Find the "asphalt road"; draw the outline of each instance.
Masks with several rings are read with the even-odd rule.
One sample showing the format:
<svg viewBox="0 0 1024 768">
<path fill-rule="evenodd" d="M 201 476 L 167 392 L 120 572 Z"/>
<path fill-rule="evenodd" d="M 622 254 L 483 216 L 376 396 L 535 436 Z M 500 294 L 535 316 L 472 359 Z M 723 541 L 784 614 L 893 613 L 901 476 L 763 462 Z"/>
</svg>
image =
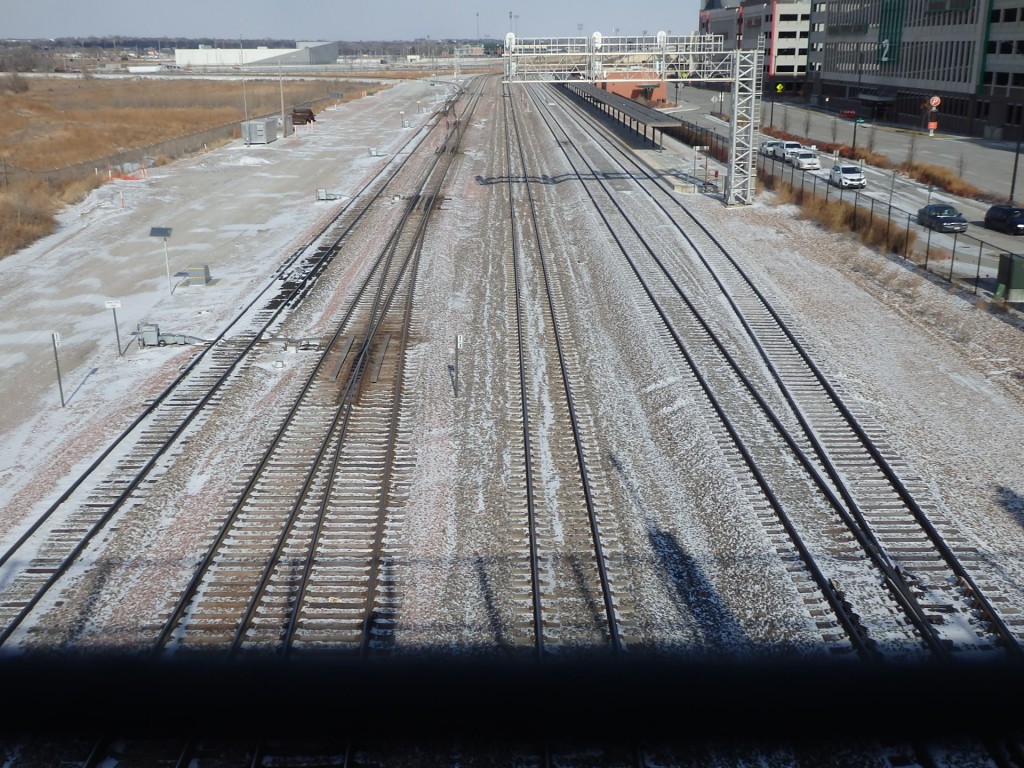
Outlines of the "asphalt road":
<svg viewBox="0 0 1024 768">
<path fill-rule="evenodd" d="M 1016 167 L 1017 183 L 1012 182 L 1015 166 L 1020 166 L 1016 141 L 986 140 L 936 132 L 934 136 L 902 126 L 867 123 L 858 124 L 830 113 L 780 100 L 774 103 L 763 101 L 762 127 L 770 127 L 806 138 L 809 144 L 820 145 L 839 142 L 864 147 L 886 156 L 896 165 L 910 159 L 947 168 L 980 190 L 987 199 L 962 198 L 918 182 L 893 170 L 865 167 L 868 184 L 863 193 L 912 216 L 924 205 L 934 202 L 949 203 L 958 208 L 970 223 L 968 233 L 957 238 L 956 251 L 984 252 L 983 263 L 987 270 L 997 270 L 999 252 L 1021 253 L 1024 249 L 1024 239 L 986 229 L 983 225 L 984 214 L 992 203 L 1010 201 L 1011 185 L 1016 203 L 1024 205 L 1024 167 Z M 685 85 L 672 85 L 668 97 L 679 105 L 669 113 L 727 136 L 729 128 L 727 123 L 711 113 L 731 114 L 731 94 Z M 952 249 L 953 237 L 921 230 L 923 236 L 938 240 L 939 244 Z M 808 172 L 824 180 L 828 178 L 831 158 L 822 154 L 822 171 Z"/>
<path fill-rule="evenodd" d="M 820 144 L 840 142 L 867 148 L 884 155 L 897 164 L 910 159 L 951 169 L 966 181 L 1001 201 L 1010 199 L 1011 191 L 1016 202 L 1024 204 L 1024 163 L 1018 162 L 1017 141 L 1000 141 L 960 136 L 936 131 L 934 137 L 922 130 L 911 130 L 904 126 L 868 122 L 856 125 L 856 141 L 854 145 L 855 121 L 809 107 L 781 100 L 764 100 L 763 104 L 762 127 L 770 127 L 808 138 L 811 142 Z M 707 126 L 725 135 L 728 129 L 723 122 L 709 116 L 712 110 L 731 114 L 731 95 L 686 85 L 671 88 L 668 96 L 681 106 L 672 112 L 680 118 Z M 712 100 L 724 95 L 724 100 L 717 103 Z M 1017 182 L 1013 183 L 1015 164 Z"/>
</svg>

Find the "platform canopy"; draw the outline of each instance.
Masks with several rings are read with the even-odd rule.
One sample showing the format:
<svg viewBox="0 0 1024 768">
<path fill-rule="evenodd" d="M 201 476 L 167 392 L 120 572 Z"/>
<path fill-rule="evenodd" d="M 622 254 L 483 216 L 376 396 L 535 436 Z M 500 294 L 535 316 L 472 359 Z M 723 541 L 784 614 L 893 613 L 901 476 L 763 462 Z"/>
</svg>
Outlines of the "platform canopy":
<svg viewBox="0 0 1024 768">
<path fill-rule="evenodd" d="M 599 102 L 612 108 L 622 113 L 637 123 L 653 128 L 679 127 L 682 122 L 677 118 L 617 94 L 610 92 L 590 83 L 578 82 L 566 84 L 570 89 L 589 100 Z"/>
</svg>

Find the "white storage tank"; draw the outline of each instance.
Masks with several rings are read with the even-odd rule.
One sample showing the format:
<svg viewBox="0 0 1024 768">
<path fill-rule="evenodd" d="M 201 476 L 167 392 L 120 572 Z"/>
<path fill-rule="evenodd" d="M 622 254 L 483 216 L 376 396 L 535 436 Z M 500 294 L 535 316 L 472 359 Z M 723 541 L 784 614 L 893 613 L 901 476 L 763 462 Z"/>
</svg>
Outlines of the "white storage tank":
<svg viewBox="0 0 1024 768">
<path fill-rule="evenodd" d="M 242 137 L 246 144 L 267 144 L 276 140 L 278 123 L 277 118 L 262 118 L 242 122 Z"/>
</svg>

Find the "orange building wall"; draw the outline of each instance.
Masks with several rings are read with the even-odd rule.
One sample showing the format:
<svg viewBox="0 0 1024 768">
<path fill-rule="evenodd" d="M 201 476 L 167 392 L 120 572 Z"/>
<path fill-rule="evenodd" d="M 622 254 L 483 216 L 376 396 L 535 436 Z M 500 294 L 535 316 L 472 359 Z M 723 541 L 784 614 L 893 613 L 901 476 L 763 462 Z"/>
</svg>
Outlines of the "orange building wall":
<svg viewBox="0 0 1024 768">
<path fill-rule="evenodd" d="M 656 76 L 653 72 L 649 74 L 654 82 L 642 82 L 635 79 L 625 80 L 620 77 L 605 82 L 598 83 L 600 87 L 609 92 L 627 98 L 638 101 L 643 101 L 647 92 L 650 92 L 649 100 L 653 103 L 667 103 L 667 84 L 657 80 Z M 617 75 L 609 75 L 613 78 Z"/>
</svg>

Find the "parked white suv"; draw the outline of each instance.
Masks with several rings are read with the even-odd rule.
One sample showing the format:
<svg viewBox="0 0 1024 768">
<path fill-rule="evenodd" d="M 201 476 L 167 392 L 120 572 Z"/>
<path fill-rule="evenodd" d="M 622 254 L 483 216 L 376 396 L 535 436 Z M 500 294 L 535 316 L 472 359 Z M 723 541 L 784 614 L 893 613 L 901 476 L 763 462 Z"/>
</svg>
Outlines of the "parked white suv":
<svg viewBox="0 0 1024 768">
<path fill-rule="evenodd" d="M 852 163 L 838 163 L 832 166 L 829 179 L 832 184 L 841 188 L 862 188 L 866 187 L 866 179 L 860 166 Z"/>
</svg>

